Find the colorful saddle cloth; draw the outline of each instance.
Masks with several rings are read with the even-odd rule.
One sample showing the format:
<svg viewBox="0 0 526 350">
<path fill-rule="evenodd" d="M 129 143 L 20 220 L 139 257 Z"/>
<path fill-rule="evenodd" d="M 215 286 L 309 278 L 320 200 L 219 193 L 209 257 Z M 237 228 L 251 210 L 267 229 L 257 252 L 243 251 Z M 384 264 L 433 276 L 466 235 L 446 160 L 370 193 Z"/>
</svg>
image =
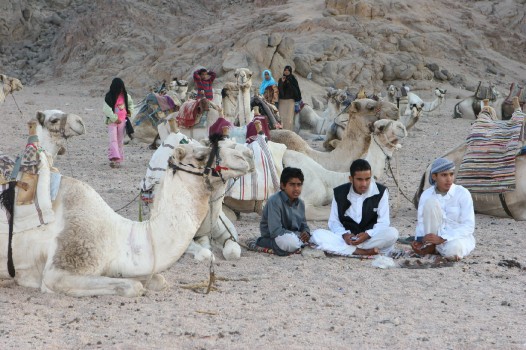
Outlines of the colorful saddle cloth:
<svg viewBox="0 0 526 350">
<path fill-rule="evenodd" d="M 176 118 L 178 123 L 179 127 L 184 128 L 192 128 L 200 123 L 203 116 L 209 109 L 209 105 L 207 100 L 204 98 L 199 100 L 189 100 L 183 103 L 183 104 L 180 108 Z"/>
<path fill-rule="evenodd" d="M 467 149 L 457 175 L 457 183 L 467 188 L 473 193 L 501 193 L 515 190 L 515 158 L 522 146 L 522 126 L 525 113 L 515 113 L 511 120 L 507 121 L 475 120 L 466 141 Z"/>
<path fill-rule="evenodd" d="M 135 122 L 135 126 L 140 125 L 143 121 L 149 120 L 152 124 L 156 128 L 160 120 L 164 118 L 168 115 L 176 111 L 177 107 L 171 97 L 166 95 L 161 95 L 153 93 L 149 93 L 141 103 L 141 106 L 137 114 L 134 118 Z"/>
<path fill-rule="evenodd" d="M 55 217 L 52 207 L 52 200 L 56 196 L 58 188 L 57 181 L 60 182 L 60 174 L 51 172 L 51 165 L 50 156 L 40 149 L 31 144 L 26 146 L 21 162 L 18 174 L 16 176 L 17 181 L 24 183 L 27 187 L 23 189 L 19 187 L 15 187 L 15 196 L 13 230 L 14 233 L 25 231 L 54 221 Z M 16 161 L 5 155 L 0 155 L 0 193 L 8 189 L 9 185 L 8 180 L 12 177 L 11 173 L 15 168 Z M 7 234 L 9 231 L 8 217 L 4 207 L 0 207 L 0 234 Z"/>
</svg>

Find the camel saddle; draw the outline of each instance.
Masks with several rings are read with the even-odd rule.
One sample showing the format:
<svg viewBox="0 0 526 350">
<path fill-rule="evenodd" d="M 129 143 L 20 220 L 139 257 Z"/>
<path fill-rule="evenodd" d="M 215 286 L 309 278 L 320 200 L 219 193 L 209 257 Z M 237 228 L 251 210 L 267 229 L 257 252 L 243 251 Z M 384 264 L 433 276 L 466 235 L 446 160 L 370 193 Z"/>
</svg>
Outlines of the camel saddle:
<svg viewBox="0 0 526 350">
<path fill-rule="evenodd" d="M 515 83 L 511 83 L 510 90 L 509 94 L 505 100 L 502 105 L 502 120 L 508 120 L 512 117 L 514 110 L 512 101 L 514 97 L 518 97 L 521 108 L 524 109 L 524 105 L 526 104 L 526 91 L 525 87 Z"/>
<path fill-rule="evenodd" d="M 206 115 L 209 110 L 210 106 L 209 102 L 206 98 L 202 98 L 198 100 L 189 100 L 183 103 L 183 104 L 180 108 L 176 118 L 178 123 L 179 127 L 183 128 L 204 127 L 206 123 Z"/>
<path fill-rule="evenodd" d="M 497 99 L 497 95 L 495 94 L 494 87 L 491 83 L 487 86 L 482 86 L 481 82 L 480 80 L 477 88 L 475 92 L 475 98 L 480 101 L 487 99 L 493 102 Z"/>
<path fill-rule="evenodd" d="M 153 93 L 149 93 L 145 98 L 139 111 L 137 115 L 138 117 L 134 125 L 137 126 L 147 119 L 149 119 L 155 128 L 160 122 L 160 120 L 166 118 L 166 116 L 178 110 L 176 104 L 171 97 L 166 95 L 161 95 Z"/>
</svg>

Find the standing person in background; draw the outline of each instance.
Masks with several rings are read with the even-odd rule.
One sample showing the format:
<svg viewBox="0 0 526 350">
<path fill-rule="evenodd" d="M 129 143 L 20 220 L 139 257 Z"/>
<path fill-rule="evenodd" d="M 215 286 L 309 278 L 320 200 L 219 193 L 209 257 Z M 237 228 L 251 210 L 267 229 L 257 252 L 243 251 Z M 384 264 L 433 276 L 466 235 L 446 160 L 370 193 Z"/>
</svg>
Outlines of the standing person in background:
<svg viewBox="0 0 526 350">
<path fill-rule="evenodd" d="M 105 116 L 105 120 L 108 127 L 109 140 L 108 157 L 110 161 L 110 167 L 115 168 L 120 167 L 124 159 L 123 145 L 126 121 L 126 118 L 131 116 L 133 112 L 133 101 L 130 95 L 127 93 L 124 82 L 119 78 L 113 78 L 109 91 L 106 95 L 103 107 L 103 112 Z"/>
<path fill-rule="evenodd" d="M 279 113 L 281 117 L 283 129 L 292 130 L 294 123 L 294 117 L 295 113 L 299 112 L 300 101 L 302 99 L 299 85 L 295 77 L 292 73 L 292 66 L 285 66 L 282 77 L 280 78 L 278 83 L 279 97 Z"/>
<path fill-rule="evenodd" d="M 205 68 L 202 68 L 197 70 L 193 73 L 193 77 L 197 92 L 197 99 L 201 99 L 201 98 L 205 97 L 209 100 L 213 100 L 213 91 L 212 84 L 216 77 L 216 73 Z"/>
<path fill-rule="evenodd" d="M 277 106 L 278 101 L 279 97 L 279 92 L 277 84 L 274 79 L 270 70 L 264 70 L 262 74 L 262 82 L 260 86 L 259 93 L 263 96 L 264 100 L 270 104 Z"/>
</svg>

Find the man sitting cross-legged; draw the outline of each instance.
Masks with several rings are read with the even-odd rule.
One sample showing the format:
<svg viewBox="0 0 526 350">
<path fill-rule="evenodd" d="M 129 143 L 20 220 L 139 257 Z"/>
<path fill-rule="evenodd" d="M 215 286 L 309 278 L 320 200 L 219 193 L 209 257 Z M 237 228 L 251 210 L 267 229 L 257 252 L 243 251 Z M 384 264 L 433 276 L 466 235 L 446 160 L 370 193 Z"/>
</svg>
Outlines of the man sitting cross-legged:
<svg viewBox="0 0 526 350">
<path fill-rule="evenodd" d="M 454 172 L 455 166 L 453 162 L 444 158 L 438 158 L 433 163 L 430 173 L 429 180 L 432 186 L 423 192 L 420 198 L 418 209 L 418 221 L 416 229 L 415 240 L 412 244 L 413 251 L 420 255 L 437 253 L 446 258 L 458 260 L 468 255 L 475 247 L 474 229 L 475 221 L 472 197 L 468 190 L 462 186 L 454 184 Z"/>
<path fill-rule="evenodd" d="M 375 182 L 372 178 L 370 165 L 366 160 L 358 159 L 351 164 L 349 182 L 335 188 L 330 217 L 328 222 L 329 230 L 319 229 L 314 231 L 310 242 L 316 244 L 317 248 L 333 254 L 348 256 L 353 255 L 372 255 L 380 253 L 385 254 L 390 253 L 398 237 L 398 231 L 390 225 L 388 195 L 388 191 L 386 187 Z"/>
<path fill-rule="evenodd" d="M 301 193 L 304 177 L 302 171 L 297 168 L 287 167 L 283 169 L 280 180 L 281 190 L 270 197 L 263 209 L 262 218 L 260 224 L 261 237 L 256 240 L 256 247 L 271 249 L 276 255 L 283 256 L 289 255 L 299 250 L 310 239 L 310 230 L 307 224 L 305 214 L 305 206 L 303 201 L 299 197 Z"/>
</svg>

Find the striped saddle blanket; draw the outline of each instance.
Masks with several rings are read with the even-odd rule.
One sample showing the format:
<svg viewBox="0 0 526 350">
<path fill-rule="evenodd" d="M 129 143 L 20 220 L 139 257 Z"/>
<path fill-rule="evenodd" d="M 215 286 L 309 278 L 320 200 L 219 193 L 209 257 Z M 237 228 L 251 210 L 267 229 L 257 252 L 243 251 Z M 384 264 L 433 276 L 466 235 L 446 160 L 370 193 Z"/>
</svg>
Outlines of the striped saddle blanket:
<svg viewBox="0 0 526 350">
<path fill-rule="evenodd" d="M 137 114 L 134 119 L 136 126 L 145 121 L 149 119 L 154 127 L 157 127 L 159 121 L 177 110 L 177 107 L 171 97 L 166 95 L 161 95 L 153 93 L 149 93 L 145 98 L 140 104 L 140 108 Z"/>
<path fill-rule="evenodd" d="M 478 120 L 473 123 L 471 131 L 466 140 L 467 149 L 459 169 L 456 182 L 467 188 L 473 193 L 499 193 L 511 191 L 515 190 L 515 158 L 522 146 L 521 138 L 522 118 L 512 118 L 512 120 L 506 121 L 498 121 Z"/>
<path fill-rule="evenodd" d="M 277 166 L 263 135 L 258 135 L 255 140 L 246 146 L 252 150 L 255 164 L 255 171 L 243 176 L 234 182 L 234 179 L 229 180 L 227 196 L 239 200 L 267 200 L 269 197 L 280 189 L 279 178 L 279 172 L 282 166 Z"/>
</svg>

